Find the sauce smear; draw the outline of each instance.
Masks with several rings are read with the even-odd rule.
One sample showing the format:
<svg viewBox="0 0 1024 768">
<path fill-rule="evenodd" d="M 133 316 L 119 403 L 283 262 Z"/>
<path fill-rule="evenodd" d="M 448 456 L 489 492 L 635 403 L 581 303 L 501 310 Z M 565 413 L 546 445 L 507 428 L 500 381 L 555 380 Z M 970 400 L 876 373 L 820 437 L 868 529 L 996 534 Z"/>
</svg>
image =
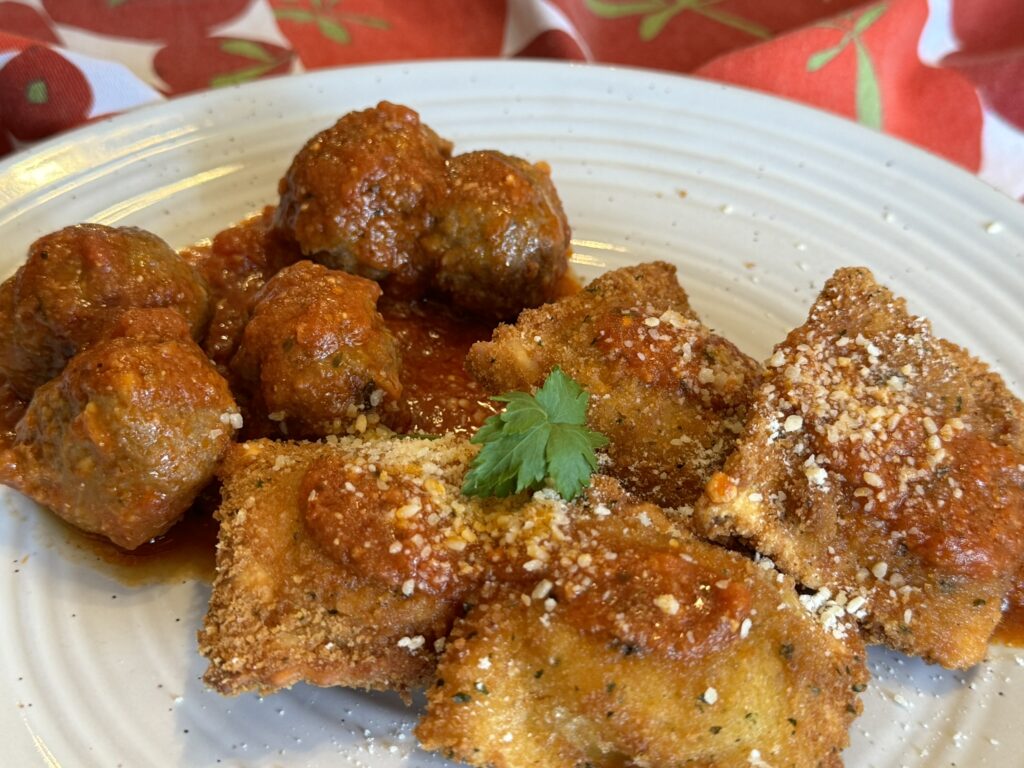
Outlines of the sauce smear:
<svg viewBox="0 0 1024 768">
<path fill-rule="evenodd" d="M 1013 586 L 1007 597 L 1007 605 L 1001 620 L 992 639 L 992 643 L 1024 648 L 1024 568 L 1020 568 L 1017 573 Z"/>
<path fill-rule="evenodd" d="M 447 432 L 466 433 L 475 431 L 487 417 L 497 412 L 499 408 L 465 370 L 463 363 L 471 345 L 478 341 L 491 338 L 493 324 L 461 317 L 440 303 L 428 301 L 398 301 L 383 297 L 377 305 L 388 328 L 396 338 L 402 356 L 401 377 L 403 391 L 399 400 L 386 406 L 382 415 L 383 424 L 398 432 L 442 435 Z"/>
<path fill-rule="evenodd" d="M 212 505 L 198 500 L 190 511 L 164 535 L 131 551 L 124 550 L 104 538 L 88 534 L 66 524 L 67 540 L 95 566 L 125 586 L 134 587 L 152 584 L 179 582 L 189 580 L 211 582 L 215 571 L 215 556 L 218 526 L 212 515 Z"/>
</svg>

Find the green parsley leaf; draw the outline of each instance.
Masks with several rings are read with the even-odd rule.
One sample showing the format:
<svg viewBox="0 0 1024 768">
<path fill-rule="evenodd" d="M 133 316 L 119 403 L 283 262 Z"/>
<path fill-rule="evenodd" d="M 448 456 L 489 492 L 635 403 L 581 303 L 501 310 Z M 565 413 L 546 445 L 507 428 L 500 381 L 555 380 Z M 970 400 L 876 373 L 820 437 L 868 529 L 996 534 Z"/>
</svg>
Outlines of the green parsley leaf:
<svg viewBox="0 0 1024 768">
<path fill-rule="evenodd" d="M 608 444 L 608 440 L 602 435 L 585 427 L 589 394 L 556 366 L 535 395 L 519 392 L 510 392 L 492 399 L 508 404 L 503 412 L 490 417 L 471 439 L 472 443 L 484 446 L 473 461 L 461 491 L 467 495 L 505 497 L 522 491 L 540 489 L 548 481 L 565 500 L 572 500 L 580 493 L 597 467 L 596 449 Z"/>
</svg>

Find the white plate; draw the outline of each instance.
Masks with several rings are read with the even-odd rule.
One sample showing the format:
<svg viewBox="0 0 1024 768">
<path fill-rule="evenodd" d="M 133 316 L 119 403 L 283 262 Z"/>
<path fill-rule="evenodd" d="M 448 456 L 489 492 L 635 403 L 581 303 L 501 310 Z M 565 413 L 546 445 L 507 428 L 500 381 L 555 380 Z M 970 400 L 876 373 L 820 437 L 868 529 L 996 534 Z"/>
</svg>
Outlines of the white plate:
<svg viewBox="0 0 1024 768">
<path fill-rule="evenodd" d="M 13 272 L 33 238 L 82 219 L 147 227 L 178 247 L 210 234 L 274 199 L 275 183 L 302 142 L 342 113 L 387 99 L 409 104 L 460 150 L 490 147 L 549 162 L 574 228 L 578 267 L 583 274 L 655 257 L 676 262 L 695 305 L 714 326 L 758 357 L 802 319 L 820 284 L 838 265 L 867 265 L 947 335 L 995 365 L 1018 393 L 1024 376 L 1020 299 L 1024 294 L 1024 210 L 967 174 L 920 151 L 831 116 L 785 102 L 709 83 L 643 71 L 554 64 L 488 61 L 364 67 L 259 82 L 147 108 L 76 132 L 0 164 L 0 276 Z M 0 756 L 11 766 L 210 766 L 445 765 L 415 749 L 411 728 L 416 716 L 394 697 L 300 686 L 272 697 L 225 699 L 202 688 L 195 636 L 210 590 L 197 582 L 126 588 L 73 553 L 60 528 L 21 496 L 0 490 Z M 992 648 L 989 661 L 966 673 L 951 673 L 887 652 L 872 652 L 873 681 L 844 759 L 849 766 L 1018 766 L 1024 750 L 1024 670 L 1011 649 Z"/>
</svg>

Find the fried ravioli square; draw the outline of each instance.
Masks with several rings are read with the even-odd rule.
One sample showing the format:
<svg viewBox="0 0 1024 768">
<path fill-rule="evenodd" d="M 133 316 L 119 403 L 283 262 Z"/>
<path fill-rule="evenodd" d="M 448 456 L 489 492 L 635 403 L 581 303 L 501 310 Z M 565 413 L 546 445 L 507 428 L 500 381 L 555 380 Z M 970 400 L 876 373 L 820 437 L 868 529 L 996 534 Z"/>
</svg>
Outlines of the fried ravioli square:
<svg viewBox="0 0 1024 768">
<path fill-rule="evenodd" d="M 204 681 L 221 693 L 234 694 L 253 689 L 265 694 L 300 682 L 405 692 L 430 680 L 435 662 L 434 643 L 445 635 L 461 606 L 462 592 L 476 587 L 476 574 L 460 570 L 452 549 L 422 558 L 422 548 L 409 542 L 431 540 L 446 527 L 440 515 L 434 526 L 416 514 L 459 481 L 474 450 L 464 441 L 405 440 L 372 436 L 313 443 L 285 443 L 259 440 L 233 446 L 221 471 L 223 483 L 216 576 L 206 621 L 199 635 L 200 651 L 210 662 Z"/>
<path fill-rule="evenodd" d="M 673 527 L 657 507 L 633 502 L 608 478 L 599 478 L 585 501 L 575 503 L 572 526 L 551 559 L 533 572 L 531 580 L 486 587 L 479 601 L 456 625 L 446 644 L 417 734 L 423 746 L 472 765 L 500 768 L 582 766 L 742 765 L 839 766 L 849 724 L 861 709 L 857 694 L 867 681 L 861 640 L 846 622 L 833 622 L 831 632 L 799 602 L 792 579 Z"/>
<path fill-rule="evenodd" d="M 904 301 L 876 283 L 868 269 L 837 270 L 814 304 L 806 321 L 775 348 L 745 431 L 723 471 L 711 479 L 693 517 L 698 529 L 712 538 L 756 549 L 806 586 L 858 607 L 868 639 L 952 668 L 966 668 L 982 659 L 1024 548 L 1024 409 L 998 376 L 962 348 L 934 336 L 929 321 L 909 314 Z"/>
<path fill-rule="evenodd" d="M 474 344 L 466 360 L 467 370 L 493 394 L 539 386 L 554 366 L 559 366 L 591 394 L 588 417 L 591 426 L 611 439 L 607 452 L 610 462 L 601 470 L 619 479 L 629 491 L 667 508 L 693 504 L 711 474 L 721 467 L 742 428 L 749 402 L 762 373 L 758 364 L 701 323 L 694 312 L 671 264 L 655 262 L 605 273 L 576 294 L 522 313 L 515 324 L 498 326 L 491 341 Z"/>
</svg>

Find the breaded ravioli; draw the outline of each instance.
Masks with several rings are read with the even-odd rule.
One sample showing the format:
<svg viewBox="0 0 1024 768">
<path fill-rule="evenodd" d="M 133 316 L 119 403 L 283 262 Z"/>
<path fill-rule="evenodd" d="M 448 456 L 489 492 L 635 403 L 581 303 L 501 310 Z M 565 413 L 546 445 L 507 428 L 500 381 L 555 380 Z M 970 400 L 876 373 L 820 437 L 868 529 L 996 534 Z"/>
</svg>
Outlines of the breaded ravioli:
<svg viewBox="0 0 1024 768">
<path fill-rule="evenodd" d="M 867 679 L 860 639 L 842 622 L 830 632 L 800 604 L 791 580 L 735 554 L 674 529 L 656 506 L 632 502 L 613 480 L 598 477 L 586 500 L 573 505 L 572 522 L 558 548 L 540 564 L 531 564 L 530 579 L 493 586 L 455 626 L 440 660 L 435 685 L 428 689 L 428 711 L 416 730 L 423 746 L 475 766 L 553 768 L 565 766 L 837 766 L 847 739 L 847 727 L 861 709 L 857 696 Z"/>
<path fill-rule="evenodd" d="M 380 518 L 398 510 L 386 508 L 375 490 L 380 471 L 370 471 L 371 458 L 357 461 L 357 457 L 375 455 L 387 442 L 347 438 L 329 443 L 283 443 L 259 440 L 232 447 L 221 471 L 223 484 L 216 575 L 207 616 L 199 637 L 200 651 L 210 662 L 204 681 L 222 693 L 234 694 L 253 689 L 265 694 L 301 681 L 317 684 L 406 691 L 424 682 L 433 671 L 433 641 L 444 636 L 457 608 L 456 603 L 426 592 L 403 593 L 404 576 L 396 576 L 382 519 L 370 531 L 351 524 L 357 519 Z M 359 554 L 348 554 L 330 533 L 331 514 L 317 521 L 326 506 L 317 500 L 320 466 L 337 457 L 351 459 L 359 486 L 375 492 L 376 508 L 352 510 L 349 520 L 338 520 L 347 542 L 381 560 L 377 580 L 371 559 L 361 569 Z M 398 641 L 419 638 L 413 653 Z M 356 494 L 358 490 L 343 474 L 337 478 L 342 491 L 348 481 Z M 411 471 L 411 477 L 428 478 L 432 473 Z M 444 458 L 433 468 L 444 472 Z M 330 499 L 327 488 L 318 491 Z"/>
<path fill-rule="evenodd" d="M 908 313 L 904 301 L 876 283 L 867 269 L 841 269 L 828 281 L 805 322 L 776 347 L 743 437 L 721 473 L 712 478 L 693 518 L 706 535 L 757 549 L 809 588 L 820 589 L 864 614 L 868 639 L 952 668 L 966 668 L 982 659 L 1024 547 L 1024 408 L 996 374 L 955 344 L 934 337 L 929 322 Z"/>
<path fill-rule="evenodd" d="M 199 648 L 210 663 L 204 680 L 227 695 L 253 689 L 266 693 L 300 682 L 405 692 L 431 679 L 438 649 L 465 601 L 487 578 L 505 571 L 523 572 L 519 565 L 540 555 L 558 527 L 566 505 L 550 495 L 479 500 L 460 497 L 458 488 L 477 449 L 464 438 L 404 439 L 383 432 L 319 443 L 283 443 L 260 440 L 233 447 L 222 470 L 223 487 L 216 578 Z"/>
<path fill-rule="evenodd" d="M 591 394 L 588 418 L 591 425 L 610 439 L 608 454 L 612 462 L 602 470 L 620 479 L 628 490 L 665 507 L 692 505 L 709 477 L 721 467 L 743 425 L 749 401 L 762 375 L 758 364 L 700 322 L 676 278 L 675 267 L 657 262 L 611 271 L 593 281 L 582 292 L 521 314 L 515 325 L 499 325 L 491 341 L 475 344 L 467 358 L 468 371 L 493 393 L 538 387 L 553 367 L 559 366 Z"/>
</svg>

